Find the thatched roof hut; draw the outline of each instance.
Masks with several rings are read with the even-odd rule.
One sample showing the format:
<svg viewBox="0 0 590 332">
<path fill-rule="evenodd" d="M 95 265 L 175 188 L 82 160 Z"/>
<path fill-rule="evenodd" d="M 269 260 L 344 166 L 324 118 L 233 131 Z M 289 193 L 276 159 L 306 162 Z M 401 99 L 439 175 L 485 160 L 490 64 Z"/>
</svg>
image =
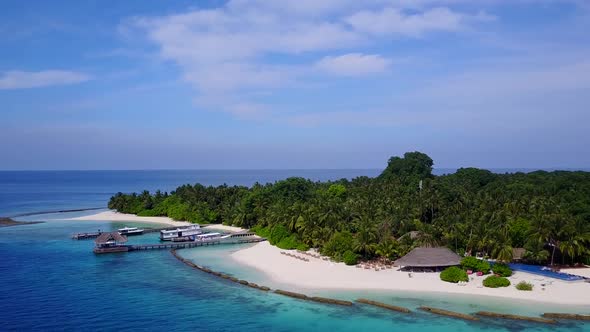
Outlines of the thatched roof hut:
<svg viewBox="0 0 590 332">
<path fill-rule="evenodd" d="M 127 238 L 117 232 L 107 232 L 100 234 L 95 240 L 95 244 L 97 245 L 114 244 L 118 244 L 127 242 Z"/>
<path fill-rule="evenodd" d="M 461 260 L 461 257 L 449 249 L 444 247 L 430 248 L 420 247 L 414 249 L 406 255 L 395 261 L 395 265 L 403 267 L 426 267 L 430 268 L 441 267 L 445 267 L 459 265 Z"/>
<path fill-rule="evenodd" d="M 524 248 L 513 248 L 512 250 L 513 256 L 513 260 L 518 261 L 518 260 L 522 260 L 523 257 L 526 252 L 526 249 Z"/>
</svg>

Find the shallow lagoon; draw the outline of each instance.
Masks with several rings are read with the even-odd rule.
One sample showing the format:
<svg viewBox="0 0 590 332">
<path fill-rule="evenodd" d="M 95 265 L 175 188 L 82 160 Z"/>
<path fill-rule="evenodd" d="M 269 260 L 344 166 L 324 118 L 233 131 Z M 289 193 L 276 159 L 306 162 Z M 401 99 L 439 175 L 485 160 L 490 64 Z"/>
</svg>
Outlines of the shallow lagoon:
<svg viewBox="0 0 590 332">
<path fill-rule="evenodd" d="M 71 233 L 115 229 L 126 225 L 118 223 L 58 220 L 81 215 L 76 213 L 30 216 L 26 220 L 49 221 L 41 224 L 0 228 L 0 331 L 51 330 L 70 331 L 84 329 L 111 331 L 124 329 L 149 331 L 154 330 L 241 331 L 250 330 L 297 331 L 381 331 L 590 331 L 590 324 L 570 323 L 552 327 L 529 323 L 487 320 L 475 323 L 440 317 L 420 312 L 404 315 L 366 306 L 341 307 L 301 301 L 245 287 L 190 268 L 177 260 L 167 251 L 138 252 L 97 256 L 91 253 L 93 242 L 70 240 Z M 163 173 L 125 172 L 121 174 L 106 174 L 102 172 L 43 174 L 0 172 L 0 215 L 52 209 L 70 209 L 104 205 L 112 192 L 161 188 L 167 190 L 185 182 L 231 183 L 231 173 Z M 437 294 L 411 293 L 351 292 L 300 290 L 305 293 L 353 299 L 361 296 L 414 308 L 424 304 L 472 313 L 480 308 L 508 310 L 524 314 L 531 314 L 559 308 L 549 308 L 545 305 L 484 298 L 478 299 Z M 182 255 L 202 264 L 275 288 L 290 288 L 285 285 L 274 285 L 260 272 L 234 264 L 227 256 L 229 251 L 237 250 L 240 246 L 216 246 L 179 251 Z M 270 180 L 296 174 L 284 173 L 267 175 L 249 173 L 236 181 L 246 182 L 262 178 Z M 129 238 L 131 243 L 150 243 L 157 240 L 157 233 Z M 337 178 L 345 174 L 329 173 L 313 174 L 320 178 Z M 590 308 L 577 308 L 588 313 Z"/>
<path fill-rule="evenodd" d="M 561 324 L 555 329 L 536 324 L 487 320 L 475 323 L 439 317 L 419 312 L 408 315 L 394 313 L 366 306 L 343 307 L 306 302 L 248 288 L 190 268 L 177 260 L 167 250 L 104 255 L 92 255 L 92 241 L 78 241 L 69 239 L 70 233 L 98 229 L 114 229 L 124 225 L 117 223 L 51 221 L 43 224 L 1 228 L 0 236 L 0 315 L 4 330 L 78 330 L 82 325 L 102 330 L 130 329 L 155 330 L 163 328 L 171 330 L 209 330 L 230 331 L 248 329 L 271 329 L 279 331 L 320 330 L 365 331 L 383 330 L 404 331 L 475 331 L 479 330 L 510 331 L 590 331 L 590 324 L 575 323 Z M 425 294 L 366 292 L 320 292 L 302 289 L 303 292 L 350 299 L 361 296 L 414 308 L 423 304 L 459 311 L 498 310 L 529 314 L 557 308 L 545 305 L 525 303 L 512 303 L 491 298 L 474 299 Z M 244 245 L 229 245 L 180 250 L 181 254 L 201 264 L 262 284 L 291 289 L 287 285 L 274 284 L 259 272 L 233 263 L 226 255 Z M 145 243 L 157 241 L 157 233 L 129 238 L 132 243 Z"/>
</svg>

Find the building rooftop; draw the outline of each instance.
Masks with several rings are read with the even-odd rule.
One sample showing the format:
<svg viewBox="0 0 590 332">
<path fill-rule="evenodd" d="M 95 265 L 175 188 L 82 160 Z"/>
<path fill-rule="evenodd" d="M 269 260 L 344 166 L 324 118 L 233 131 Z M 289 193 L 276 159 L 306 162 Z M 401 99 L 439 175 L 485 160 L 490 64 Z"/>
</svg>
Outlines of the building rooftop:
<svg viewBox="0 0 590 332">
<path fill-rule="evenodd" d="M 113 241 L 117 243 L 123 243 L 127 242 L 127 238 L 117 232 L 108 232 L 100 234 L 95 240 L 95 243 L 98 244 L 105 244 L 105 243 Z"/>
<path fill-rule="evenodd" d="M 420 247 L 414 249 L 406 255 L 395 261 L 395 265 L 406 267 L 442 267 L 460 265 L 461 257 L 449 249 L 444 247 L 430 248 Z"/>
</svg>

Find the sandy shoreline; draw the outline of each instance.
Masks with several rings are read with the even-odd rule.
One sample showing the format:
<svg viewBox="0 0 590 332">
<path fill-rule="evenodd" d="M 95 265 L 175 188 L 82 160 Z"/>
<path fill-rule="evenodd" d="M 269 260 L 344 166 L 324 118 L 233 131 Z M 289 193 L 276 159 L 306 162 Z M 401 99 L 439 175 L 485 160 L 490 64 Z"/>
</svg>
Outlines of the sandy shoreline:
<svg viewBox="0 0 590 332">
<path fill-rule="evenodd" d="M 95 214 L 67 219 L 65 220 L 80 221 L 102 221 L 125 222 L 136 222 L 147 223 L 162 224 L 175 227 L 193 225 L 192 223 L 184 221 L 176 221 L 167 217 L 144 217 L 131 214 L 126 214 L 113 211 L 104 211 Z M 217 230 L 227 232 L 236 232 L 245 231 L 242 228 L 217 224 L 212 224 L 210 225 L 203 225 L 206 229 Z"/>
<path fill-rule="evenodd" d="M 299 256 L 309 258 L 309 263 L 281 254 L 281 251 L 295 253 L 295 251 L 288 251 L 272 246 L 267 242 L 261 242 L 251 247 L 234 252 L 230 256 L 235 262 L 263 272 L 274 281 L 300 288 L 331 290 L 376 290 L 458 294 L 474 296 L 485 296 L 568 305 L 590 305 L 590 283 L 580 282 L 567 282 L 522 272 L 516 272 L 509 278 L 512 284 L 510 287 L 493 289 L 483 287 L 482 282 L 485 277 L 476 277 L 465 286 L 444 282 L 439 279 L 438 273 L 413 273 L 411 279 L 406 272 L 397 271 L 396 268 L 378 271 L 357 268 L 297 254 Z M 184 226 L 192 224 L 184 221 L 175 221 L 166 217 L 144 217 L 112 211 L 103 211 L 95 214 L 67 219 L 74 221 L 101 221 L 134 222 L 161 224 L 172 226 Z M 226 232 L 239 232 L 245 229 L 223 225 L 205 225 L 208 229 Z M 523 280 L 532 283 L 535 288 L 530 292 L 516 290 L 514 285 Z M 567 271 L 579 274 L 590 274 L 590 269 Z"/>
<path fill-rule="evenodd" d="M 482 287 L 482 282 L 485 277 L 476 277 L 465 286 L 444 282 L 440 280 L 438 273 L 412 273 L 411 279 L 406 272 L 397 271 L 396 268 L 378 271 L 363 269 L 301 255 L 310 259 L 309 263 L 281 254 L 282 250 L 271 245 L 267 242 L 261 242 L 251 247 L 235 252 L 231 256 L 236 262 L 262 271 L 274 281 L 300 288 L 346 290 L 380 290 L 443 293 L 459 294 L 477 296 L 489 296 L 550 303 L 555 304 L 578 305 L 590 305 L 590 283 L 580 282 L 567 282 L 522 272 L 515 272 L 513 276 L 509 278 L 512 284 L 510 287 L 494 289 Z M 529 292 L 517 290 L 514 285 L 523 280 L 534 284 L 534 290 Z"/>
</svg>

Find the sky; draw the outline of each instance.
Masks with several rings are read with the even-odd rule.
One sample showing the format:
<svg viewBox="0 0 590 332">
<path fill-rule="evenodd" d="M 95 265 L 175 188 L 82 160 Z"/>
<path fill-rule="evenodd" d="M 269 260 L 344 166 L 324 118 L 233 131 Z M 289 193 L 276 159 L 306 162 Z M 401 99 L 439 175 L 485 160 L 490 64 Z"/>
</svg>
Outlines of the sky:
<svg viewBox="0 0 590 332">
<path fill-rule="evenodd" d="M 428 154 L 439 168 L 471 167 L 492 168 L 590 168 L 590 2 L 582 0 L 243 0 L 215 1 L 153 0 L 25 1 L 3 0 L 0 4 L 0 170 L 73 169 L 237 169 L 384 168 L 389 157 L 417 150 Z"/>
</svg>

